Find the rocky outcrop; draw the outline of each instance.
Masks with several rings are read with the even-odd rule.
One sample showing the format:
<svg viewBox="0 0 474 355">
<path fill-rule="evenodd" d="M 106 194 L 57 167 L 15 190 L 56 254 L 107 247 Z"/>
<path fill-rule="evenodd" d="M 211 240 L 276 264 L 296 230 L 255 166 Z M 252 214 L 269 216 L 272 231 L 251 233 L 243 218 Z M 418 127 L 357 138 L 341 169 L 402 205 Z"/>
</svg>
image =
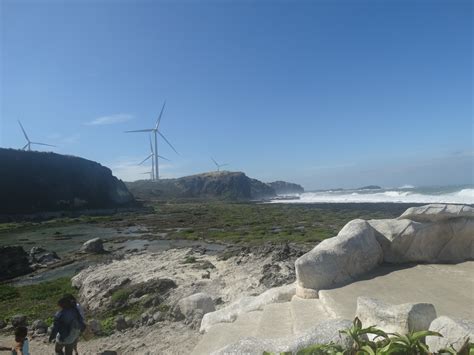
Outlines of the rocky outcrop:
<svg viewBox="0 0 474 355">
<path fill-rule="evenodd" d="M 205 314 L 201 322 L 200 331 L 205 332 L 214 325 L 220 323 L 229 323 L 234 322 L 237 317 L 241 314 L 257 310 L 261 310 L 265 305 L 280 302 L 289 301 L 295 294 L 295 285 L 287 285 L 270 289 L 257 296 L 249 296 L 243 297 L 227 306 L 216 311 Z"/>
<path fill-rule="evenodd" d="M 93 238 L 83 243 L 82 248 L 81 246 L 81 251 L 85 253 L 100 254 L 105 252 L 105 250 L 103 244 L 103 240 L 100 238 Z"/>
<path fill-rule="evenodd" d="M 236 343 L 228 345 L 212 353 L 212 355 L 226 355 L 235 354 L 260 355 L 266 352 L 277 353 L 291 353 L 295 354 L 300 350 L 316 344 L 338 344 L 348 349 L 353 343 L 350 338 L 340 333 L 340 331 L 351 327 L 351 320 L 334 319 L 319 324 L 301 334 L 291 337 L 276 339 L 264 339 L 253 337 L 245 338 Z"/>
<path fill-rule="evenodd" d="M 382 253 L 382 249 L 376 239 L 374 231 L 365 220 L 353 220 L 346 225 L 339 233 L 336 237 L 325 240 L 312 250 L 298 259 L 295 264 L 297 280 L 297 295 L 304 298 L 310 298 L 317 297 L 317 290 L 335 287 L 348 282 L 358 277 L 371 270 L 381 262 L 383 257 Z"/>
<path fill-rule="evenodd" d="M 474 209 L 469 206 L 437 204 L 410 208 L 397 219 L 377 220 L 364 221 L 360 220 L 351 221 L 341 230 L 337 236 L 323 241 L 311 251 L 298 259 L 295 264 L 297 280 L 297 295 L 304 297 L 317 297 L 318 290 L 330 288 L 347 283 L 373 269 L 382 261 L 390 263 L 436 262 L 457 262 L 474 259 Z"/>
<path fill-rule="evenodd" d="M 373 298 L 365 297 L 359 297 L 357 301 L 356 318 L 357 316 L 364 326 L 375 325 L 380 329 L 388 333 L 393 333 L 406 334 L 423 330 L 428 330 L 432 321 L 436 318 L 436 312 L 435 308 L 432 304 L 424 303 L 409 303 L 397 305 L 392 305 Z"/>
<path fill-rule="evenodd" d="M 432 352 L 437 352 L 443 349 L 452 346 L 456 351 L 460 351 L 467 341 L 474 342 L 474 320 L 454 320 L 446 316 L 442 316 L 436 319 L 430 324 L 429 330 L 441 333 L 444 337 L 428 337 L 426 342 Z"/>
<path fill-rule="evenodd" d="M 418 222 L 437 222 L 460 218 L 466 218 L 470 219 L 474 218 L 474 208 L 470 206 L 464 205 L 435 204 L 434 204 L 424 205 L 425 206 L 414 207 L 407 209 L 398 219 L 406 219 Z"/>
<path fill-rule="evenodd" d="M 28 255 L 22 247 L 18 246 L 4 246 L 0 248 L 0 281 L 11 279 L 15 277 L 27 274 L 32 272 L 29 262 Z"/>
<path fill-rule="evenodd" d="M 273 188 L 276 193 L 276 194 L 280 195 L 295 194 L 299 194 L 304 193 L 304 188 L 300 185 L 283 181 L 277 181 L 273 182 L 267 183 L 271 188 Z"/>
<path fill-rule="evenodd" d="M 444 262 L 458 262 L 474 258 L 474 218 L 468 218 L 463 217 L 459 218 L 444 219 L 434 222 L 418 222 L 407 219 L 389 220 L 372 220 L 368 223 L 375 229 L 377 239 L 383 249 L 384 261 L 390 263 L 431 262 L 429 263 Z"/>
<path fill-rule="evenodd" d="M 57 154 L 32 151 L 25 151 L 0 148 L 0 202 L 0 214 L 29 214 L 38 212 L 112 208 L 127 206 L 133 203 L 133 197 L 128 191 L 124 183 L 113 176 L 111 170 L 95 162 L 77 157 Z"/>
<path fill-rule="evenodd" d="M 143 181 L 128 182 L 127 185 L 134 196 L 143 199 L 159 199 L 182 198 L 216 199 L 235 200 L 252 200 L 270 198 L 276 195 L 275 190 L 263 182 L 247 177 L 243 172 L 233 172 L 224 171 L 218 172 L 205 173 L 173 179 L 162 179 L 158 181 Z"/>
<path fill-rule="evenodd" d="M 57 253 L 53 251 L 49 251 L 41 247 L 32 247 L 29 253 L 30 260 L 32 264 L 39 264 L 44 265 L 54 263 L 60 260 L 60 258 L 57 254 Z"/>
</svg>

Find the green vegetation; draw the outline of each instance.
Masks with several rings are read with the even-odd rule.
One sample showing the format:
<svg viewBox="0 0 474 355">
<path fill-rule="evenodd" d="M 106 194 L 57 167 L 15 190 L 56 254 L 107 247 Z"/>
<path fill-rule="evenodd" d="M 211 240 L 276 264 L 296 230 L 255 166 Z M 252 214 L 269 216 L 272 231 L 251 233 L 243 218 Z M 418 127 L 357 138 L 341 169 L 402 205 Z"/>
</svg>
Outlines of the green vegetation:
<svg viewBox="0 0 474 355">
<path fill-rule="evenodd" d="M 62 295 L 66 293 L 76 294 L 76 290 L 72 287 L 70 278 L 60 278 L 55 280 L 41 283 L 36 285 L 31 285 L 16 287 L 4 284 L 0 284 L 0 314 L 4 320 L 9 321 L 11 317 L 17 314 L 22 314 L 28 317 L 29 321 L 37 319 L 47 320 L 51 321 L 57 309 L 57 302 Z"/>
<path fill-rule="evenodd" d="M 355 318 L 351 328 L 342 331 L 339 333 L 344 334 L 350 338 L 352 342 L 352 346 L 346 349 L 339 345 L 331 343 L 329 344 L 317 344 L 298 351 L 296 355 L 429 355 L 433 354 L 429 349 L 425 342 L 425 338 L 429 336 L 443 336 L 439 333 L 426 330 L 403 335 L 396 333 L 387 333 L 373 326 L 363 328 L 359 319 Z M 437 354 L 449 354 L 470 355 L 474 353 L 474 344 L 467 341 L 457 353 L 453 348 L 443 349 Z M 375 336 L 373 341 L 368 340 L 368 334 Z M 263 355 L 272 355 L 272 353 L 264 352 Z M 280 355 L 286 355 L 292 353 L 280 353 Z"/>
<path fill-rule="evenodd" d="M 400 215 L 407 207 L 406 205 L 355 204 L 273 204 L 214 202 L 201 202 L 164 203 L 153 205 L 155 214 L 141 217 L 139 222 L 155 232 L 166 232 L 171 238 L 196 240 L 201 239 L 220 241 L 234 243 L 258 244 L 270 241 L 277 243 L 287 241 L 299 243 L 313 243 L 336 235 L 341 228 L 349 221 L 356 218 L 370 219 L 375 218 L 392 218 Z"/>
</svg>

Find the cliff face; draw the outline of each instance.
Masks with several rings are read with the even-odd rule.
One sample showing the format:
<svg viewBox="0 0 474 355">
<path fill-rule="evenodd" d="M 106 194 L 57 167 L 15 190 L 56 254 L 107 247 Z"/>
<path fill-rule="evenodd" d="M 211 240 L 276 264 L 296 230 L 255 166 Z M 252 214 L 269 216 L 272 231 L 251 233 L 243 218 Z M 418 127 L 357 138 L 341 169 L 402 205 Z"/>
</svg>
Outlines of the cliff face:
<svg viewBox="0 0 474 355">
<path fill-rule="evenodd" d="M 220 172 L 215 172 L 199 174 L 175 179 L 163 179 L 155 182 L 142 180 L 134 182 L 128 182 L 127 186 L 134 196 L 144 199 L 156 198 L 160 199 L 167 198 L 210 198 L 232 200 L 247 200 L 269 198 L 274 197 L 276 194 L 273 188 L 257 180 L 249 178 L 243 172 L 231 172 L 224 171 Z"/>
<path fill-rule="evenodd" d="M 0 148 L 0 214 L 23 214 L 39 212 L 84 209 L 91 209 L 112 208 L 130 205 L 134 201 L 133 197 L 128 191 L 124 183 L 113 176 L 111 170 L 95 162 L 81 158 L 50 153 L 4 149 Z"/>
<path fill-rule="evenodd" d="M 274 189 L 277 194 L 297 194 L 302 193 L 304 192 L 304 188 L 300 185 L 283 181 L 275 181 L 267 184 Z"/>
</svg>

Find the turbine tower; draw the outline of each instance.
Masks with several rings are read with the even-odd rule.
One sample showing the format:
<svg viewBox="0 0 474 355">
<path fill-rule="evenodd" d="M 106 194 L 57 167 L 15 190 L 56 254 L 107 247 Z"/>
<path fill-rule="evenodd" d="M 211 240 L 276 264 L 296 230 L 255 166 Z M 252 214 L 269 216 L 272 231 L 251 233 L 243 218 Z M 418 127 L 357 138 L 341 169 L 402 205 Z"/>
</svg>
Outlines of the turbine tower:
<svg viewBox="0 0 474 355">
<path fill-rule="evenodd" d="M 137 165 L 139 165 L 143 164 L 146 161 L 151 158 L 152 165 L 151 174 L 151 180 L 154 181 L 155 179 L 155 161 L 154 156 L 155 156 L 152 143 L 151 136 L 149 138 L 151 139 L 149 140 L 150 146 L 150 154 L 143 160 Z M 160 155 L 158 155 L 158 158 L 169 161 L 170 160 Z"/>
<path fill-rule="evenodd" d="M 52 147 L 56 147 L 56 146 L 48 144 L 38 142 L 34 142 L 30 140 L 23 126 L 19 120 L 18 121 L 18 122 L 26 140 L 27 140 L 27 143 L 22 148 L 22 150 L 26 150 L 31 151 L 31 145 L 40 145 Z"/>
<path fill-rule="evenodd" d="M 125 133 L 145 132 L 149 132 L 153 133 L 154 137 L 154 151 L 153 158 L 154 162 L 155 180 L 159 179 L 158 153 L 158 140 L 157 136 L 159 135 L 173 150 L 176 154 L 180 154 L 177 151 L 164 135 L 160 132 L 159 127 L 165 106 L 166 100 L 163 105 L 159 116 L 154 127 L 146 129 L 138 130 L 126 131 Z"/>
<path fill-rule="evenodd" d="M 219 172 L 221 167 L 229 165 L 229 164 L 226 163 L 222 164 L 217 163 L 216 160 L 214 160 L 211 156 L 211 160 L 213 161 L 217 168 L 218 173 Z"/>
</svg>

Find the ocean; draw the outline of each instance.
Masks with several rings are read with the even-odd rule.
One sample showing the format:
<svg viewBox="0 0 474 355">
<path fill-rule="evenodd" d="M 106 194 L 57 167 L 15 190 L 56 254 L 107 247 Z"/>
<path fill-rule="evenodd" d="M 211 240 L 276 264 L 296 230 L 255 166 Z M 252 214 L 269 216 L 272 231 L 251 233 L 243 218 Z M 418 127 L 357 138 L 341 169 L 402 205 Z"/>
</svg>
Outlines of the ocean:
<svg viewBox="0 0 474 355">
<path fill-rule="evenodd" d="M 451 186 L 439 187 L 418 187 L 407 185 L 401 187 L 393 188 L 371 189 L 354 189 L 314 191 L 310 191 L 295 195 L 285 195 L 271 201 L 273 203 L 442 203 L 465 204 L 474 204 L 474 185 Z"/>
</svg>

